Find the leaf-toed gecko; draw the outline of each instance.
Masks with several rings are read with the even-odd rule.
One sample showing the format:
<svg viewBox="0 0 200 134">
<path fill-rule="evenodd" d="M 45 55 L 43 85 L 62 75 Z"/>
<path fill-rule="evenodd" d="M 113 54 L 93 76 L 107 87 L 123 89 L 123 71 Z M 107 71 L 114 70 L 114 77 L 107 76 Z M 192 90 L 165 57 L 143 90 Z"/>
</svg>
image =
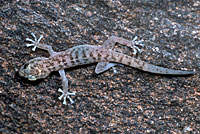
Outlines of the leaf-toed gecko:
<svg viewBox="0 0 200 134">
<path fill-rule="evenodd" d="M 29 61 L 24 65 L 21 68 L 19 72 L 20 76 L 27 78 L 31 81 L 47 77 L 52 71 L 58 71 L 62 79 L 62 84 L 63 90 L 59 88 L 58 91 L 62 93 L 62 94 L 59 98 L 60 101 L 63 97 L 64 99 L 63 104 L 67 104 L 65 99 L 68 98 L 72 105 L 74 102 L 70 96 L 74 96 L 76 92 L 68 92 L 68 80 L 66 77 L 64 70 L 66 68 L 70 68 L 75 66 L 88 64 L 98 62 L 97 67 L 96 65 L 95 73 L 99 74 L 109 69 L 114 67 L 118 63 L 130 66 L 145 71 L 158 74 L 177 75 L 187 75 L 194 74 L 194 71 L 189 71 L 175 70 L 157 66 L 148 63 L 137 59 L 114 50 L 114 45 L 117 43 L 123 44 L 133 49 L 135 53 L 141 50 L 139 48 L 137 45 L 142 46 L 141 41 L 136 41 L 136 38 L 131 41 L 120 37 L 112 36 L 104 42 L 102 46 L 85 45 L 81 45 L 73 47 L 65 51 L 57 52 L 53 51 L 51 46 L 39 43 L 43 36 L 42 36 L 37 40 L 36 36 L 32 33 L 34 40 L 28 38 L 25 40 L 32 42 L 32 44 L 27 44 L 27 47 L 34 46 L 32 50 L 35 51 L 36 47 L 45 50 L 50 54 L 49 58 L 42 57 L 38 57 Z"/>
</svg>

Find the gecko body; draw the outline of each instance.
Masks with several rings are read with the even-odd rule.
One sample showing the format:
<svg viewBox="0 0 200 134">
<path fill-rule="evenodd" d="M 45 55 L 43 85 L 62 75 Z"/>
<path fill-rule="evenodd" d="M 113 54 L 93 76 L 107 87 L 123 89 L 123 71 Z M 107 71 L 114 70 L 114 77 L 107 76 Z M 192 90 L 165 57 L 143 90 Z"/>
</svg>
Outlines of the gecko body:
<svg viewBox="0 0 200 134">
<path fill-rule="evenodd" d="M 65 51 L 59 52 L 54 52 L 51 46 L 39 43 L 42 37 L 42 36 L 37 40 L 34 34 L 32 34 L 35 39 L 34 40 L 28 38 L 27 40 L 32 42 L 32 44 L 27 44 L 27 46 L 34 46 L 33 51 L 37 47 L 41 49 L 45 50 L 49 52 L 50 56 L 49 58 L 41 57 L 36 58 L 29 61 L 24 65 L 21 68 L 19 72 L 20 76 L 26 77 L 30 80 L 35 80 L 44 78 L 48 76 L 51 72 L 55 71 L 59 71 L 60 76 L 61 74 L 63 90 L 59 89 L 58 91 L 63 93 L 59 98 L 61 100 L 64 96 L 64 100 L 63 104 L 66 104 L 66 98 L 68 98 L 72 104 L 74 102 L 70 96 L 76 94 L 73 92 L 68 92 L 68 80 L 65 75 L 64 69 L 82 65 L 94 63 L 98 62 L 95 72 L 98 74 L 103 72 L 113 67 L 118 63 L 122 64 L 139 69 L 145 71 L 153 73 L 161 74 L 174 75 L 185 75 L 194 74 L 194 71 L 186 71 L 170 69 L 153 65 L 143 61 L 116 51 L 113 48 L 116 42 L 127 45 L 127 46 L 133 48 L 135 51 L 140 50 L 135 45 L 133 41 L 131 41 L 118 37 L 113 36 L 104 42 L 103 46 L 83 45 L 76 46 Z"/>
</svg>

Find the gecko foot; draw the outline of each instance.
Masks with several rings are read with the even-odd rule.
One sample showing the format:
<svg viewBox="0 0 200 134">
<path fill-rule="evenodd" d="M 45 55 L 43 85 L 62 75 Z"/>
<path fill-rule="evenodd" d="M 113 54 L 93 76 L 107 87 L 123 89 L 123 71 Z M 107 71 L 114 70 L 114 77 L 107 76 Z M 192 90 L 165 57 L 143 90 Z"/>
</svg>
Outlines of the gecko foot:
<svg viewBox="0 0 200 134">
<path fill-rule="evenodd" d="M 27 41 L 33 42 L 30 44 L 26 44 L 27 47 L 34 46 L 32 49 L 32 51 L 35 51 L 37 46 L 37 43 L 38 45 L 40 41 L 43 37 L 41 34 L 39 39 L 37 39 L 34 33 L 31 33 L 32 37 L 33 35 L 34 40 L 30 39 L 31 38 L 26 38 L 26 42 Z"/>
<path fill-rule="evenodd" d="M 134 55 L 138 53 L 138 52 L 140 53 L 143 51 L 139 48 L 141 47 L 145 47 L 144 46 L 143 42 L 142 44 L 143 40 L 137 40 L 138 38 L 136 35 L 132 41 L 132 48 L 134 52 L 133 53 Z"/>
<path fill-rule="evenodd" d="M 74 93 L 76 92 L 70 92 L 66 91 L 68 92 L 61 90 L 63 89 L 58 88 L 60 89 L 57 90 L 63 94 L 57 99 L 62 100 L 60 99 L 64 98 L 63 104 L 67 105 L 65 104 L 67 104 L 66 99 L 67 97 L 69 99 L 71 104 L 75 103 L 74 102 L 71 98 L 70 96 L 72 95 L 73 96 L 77 95 Z"/>
</svg>

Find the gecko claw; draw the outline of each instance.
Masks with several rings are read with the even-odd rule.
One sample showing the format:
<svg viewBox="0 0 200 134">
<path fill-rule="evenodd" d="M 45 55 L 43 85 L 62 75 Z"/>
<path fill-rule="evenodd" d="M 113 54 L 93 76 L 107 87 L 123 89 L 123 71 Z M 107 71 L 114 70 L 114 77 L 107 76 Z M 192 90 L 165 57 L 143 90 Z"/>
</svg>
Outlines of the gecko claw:
<svg viewBox="0 0 200 134">
<path fill-rule="evenodd" d="M 37 41 L 38 44 L 40 41 L 43 37 L 43 35 L 40 35 L 39 39 L 35 41 Z"/>
<path fill-rule="evenodd" d="M 67 92 L 69 91 L 66 92 L 59 88 L 58 91 L 62 93 L 63 94 L 59 97 L 57 98 L 60 100 L 62 100 L 62 97 L 64 99 L 63 102 L 63 104 L 67 105 L 65 104 L 67 104 L 66 99 L 67 97 L 69 99 L 71 104 L 75 103 L 74 102 L 71 98 L 70 96 L 72 95 L 73 96 L 77 95 L 74 93 L 76 92 Z"/>
<path fill-rule="evenodd" d="M 35 42 L 37 39 L 34 33 L 31 33 L 31 34 L 34 38 Z"/>
<path fill-rule="evenodd" d="M 26 38 L 26 41 L 34 42 L 35 41 L 29 38 Z"/>
</svg>

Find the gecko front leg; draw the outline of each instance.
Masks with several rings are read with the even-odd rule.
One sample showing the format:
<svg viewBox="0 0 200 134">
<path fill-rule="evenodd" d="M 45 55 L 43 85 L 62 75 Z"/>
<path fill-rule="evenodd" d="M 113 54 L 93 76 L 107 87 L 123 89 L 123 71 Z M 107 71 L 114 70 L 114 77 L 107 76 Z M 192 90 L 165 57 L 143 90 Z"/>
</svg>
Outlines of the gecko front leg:
<svg viewBox="0 0 200 134">
<path fill-rule="evenodd" d="M 68 104 L 66 102 L 66 98 L 68 98 L 69 99 L 71 104 L 75 103 L 74 102 L 71 98 L 70 96 L 73 95 L 74 97 L 75 93 L 76 92 L 69 92 L 68 89 L 68 79 L 66 77 L 64 70 L 59 70 L 59 74 L 60 74 L 62 80 L 62 84 L 63 90 L 59 88 L 58 91 L 63 93 L 62 94 L 60 97 L 57 98 L 60 100 L 63 98 L 64 99 L 63 104 L 67 105 L 65 104 Z M 33 32 L 32 34 L 31 32 L 31 34 L 34 38 L 34 40 L 30 39 L 31 38 L 26 38 L 26 41 L 30 41 L 32 43 L 30 44 L 26 44 L 27 47 L 33 46 L 32 50 L 35 51 L 37 47 L 43 50 L 49 51 L 47 52 L 52 56 L 58 53 L 54 51 L 53 51 L 52 47 L 48 45 L 44 44 L 40 44 L 40 40 L 43 38 L 42 34 L 38 40 Z"/>
<path fill-rule="evenodd" d="M 31 44 L 26 44 L 27 47 L 33 46 L 32 51 L 35 51 L 37 47 L 43 50 L 49 51 L 48 52 L 51 56 L 55 54 L 56 54 L 56 51 L 55 53 L 50 45 L 42 44 L 41 45 L 40 41 L 43 37 L 42 34 L 38 40 L 33 32 L 32 34 L 31 32 L 31 34 L 34 38 L 34 40 L 30 39 L 31 38 L 26 38 L 26 42 L 27 41 L 31 42 Z"/>
<path fill-rule="evenodd" d="M 62 93 L 62 95 L 57 99 L 61 100 L 63 98 L 64 99 L 63 104 L 67 105 L 65 104 L 68 104 L 66 102 L 66 98 L 68 98 L 69 99 L 71 104 L 75 103 L 74 102 L 71 98 L 70 96 L 72 95 L 75 96 L 76 95 L 75 92 L 68 92 L 68 79 L 66 78 L 65 71 L 63 70 L 59 70 L 59 73 L 62 79 L 62 84 L 63 90 L 59 88 L 58 91 Z"/>
</svg>

